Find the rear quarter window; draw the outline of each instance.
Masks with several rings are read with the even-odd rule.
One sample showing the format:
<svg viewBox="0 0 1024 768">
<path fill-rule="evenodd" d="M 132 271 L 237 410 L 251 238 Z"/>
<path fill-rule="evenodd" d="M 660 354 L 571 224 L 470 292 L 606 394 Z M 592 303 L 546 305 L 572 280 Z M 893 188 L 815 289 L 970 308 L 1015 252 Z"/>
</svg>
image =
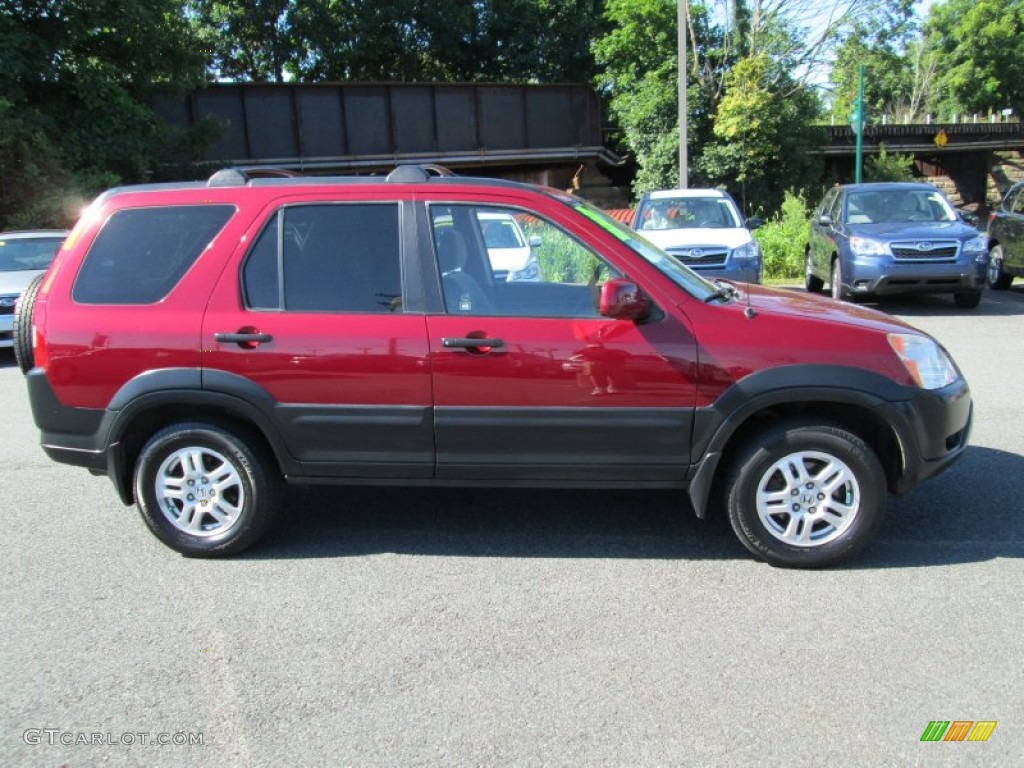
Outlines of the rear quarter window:
<svg viewBox="0 0 1024 768">
<path fill-rule="evenodd" d="M 171 206 L 119 210 L 110 216 L 92 244 L 77 275 L 72 294 L 74 301 L 85 304 L 147 304 L 159 301 L 167 296 L 231 217 L 236 208 L 229 205 L 202 205 L 198 206 Z"/>
</svg>

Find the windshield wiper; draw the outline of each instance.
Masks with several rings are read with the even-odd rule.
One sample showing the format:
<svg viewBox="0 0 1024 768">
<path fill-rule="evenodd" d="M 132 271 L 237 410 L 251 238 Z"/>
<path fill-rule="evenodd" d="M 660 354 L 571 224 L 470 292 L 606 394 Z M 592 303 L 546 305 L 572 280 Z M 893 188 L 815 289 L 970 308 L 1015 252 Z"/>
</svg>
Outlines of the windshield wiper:
<svg viewBox="0 0 1024 768">
<path fill-rule="evenodd" d="M 718 288 L 704 299 L 705 304 L 717 300 L 729 300 L 735 297 L 738 293 L 737 289 L 730 285 L 716 280 L 714 281 Z"/>
</svg>

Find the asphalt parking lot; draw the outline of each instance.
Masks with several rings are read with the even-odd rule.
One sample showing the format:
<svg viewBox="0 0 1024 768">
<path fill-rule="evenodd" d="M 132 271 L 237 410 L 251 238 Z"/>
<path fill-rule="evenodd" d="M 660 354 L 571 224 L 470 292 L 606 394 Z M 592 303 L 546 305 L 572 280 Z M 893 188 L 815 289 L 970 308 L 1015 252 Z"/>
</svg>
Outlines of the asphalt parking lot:
<svg viewBox="0 0 1024 768">
<path fill-rule="evenodd" d="M 303 766 L 526 765 L 695 766 L 954 765 L 1021 766 L 1024 754 L 1024 283 L 1008 291 L 987 294 L 979 310 L 956 310 L 950 297 L 907 299 L 879 306 L 934 334 L 951 351 L 972 385 L 977 414 L 969 452 L 952 470 L 891 503 L 879 538 L 849 567 L 821 572 L 784 571 L 754 562 L 723 523 L 693 520 L 677 493 L 292 489 L 284 521 L 257 549 L 231 561 L 181 559 L 152 537 L 135 511 L 121 506 L 108 480 L 50 462 L 39 448 L 20 375 L 9 353 L 0 353 L 3 436 L 0 446 L 0 518 L 3 524 L 0 766 Z M 986 742 L 921 742 L 921 735 L 932 720 L 997 722 Z"/>
</svg>

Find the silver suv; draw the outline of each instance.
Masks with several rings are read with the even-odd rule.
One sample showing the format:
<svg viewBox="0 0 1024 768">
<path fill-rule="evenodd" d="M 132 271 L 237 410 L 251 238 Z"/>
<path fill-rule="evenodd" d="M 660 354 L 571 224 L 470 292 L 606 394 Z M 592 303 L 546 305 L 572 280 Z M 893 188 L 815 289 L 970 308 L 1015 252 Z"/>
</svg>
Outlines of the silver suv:
<svg viewBox="0 0 1024 768">
<path fill-rule="evenodd" d="M 645 238 L 693 270 L 706 277 L 720 277 L 739 282 L 760 283 L 762 267 L 760 246 L 750 233 L 764 222 L 758 218 L 743 219 L 735 202 L 729 194 L 717 189 L 696 189 L 692 188 L 649 192 L 641 198 L 632 226 Z"/>
</svg>

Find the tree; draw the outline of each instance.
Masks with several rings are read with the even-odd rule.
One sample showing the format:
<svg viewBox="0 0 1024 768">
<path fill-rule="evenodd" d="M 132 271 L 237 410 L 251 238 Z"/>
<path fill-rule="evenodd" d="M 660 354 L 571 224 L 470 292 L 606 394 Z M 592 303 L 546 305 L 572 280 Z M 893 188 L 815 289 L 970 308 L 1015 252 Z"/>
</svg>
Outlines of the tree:
<svg viewBox="0 0 1024 768">
<path fill-rule="evenodd" d="M 1019 116 L 1024 112 L 1024 4 L 1019 0 L 945 0 L 932 6 L 926 29 L 928 39 L 942 62 L 940 81 L 941 94 L 936 104 L 944 113 L 997 111 L 1009 107 Z"/>
<path fill-rule="evenodd" d="M 0 225 L 13 220 L 28 226 L 63 225 L 78 212 L 68 212 L 58 198 L 79 199 L 114 183 L 145 179 L 161 157 L 188 144 L 190 135 L 164 127 L 151 105 L 162 93 L 179 92 L 203 80 L 203 56 L 193 41 L 177 0 L 0 0 L 0 47 L 5 53 L 5 66 L 0 73 L 0 100 L 4 114 L 0 124 L 0 147 L 4 189 L 0 196 Z"/>
<path fill-rule="evenodd" d="M 477 0 L 473 2 L 438 3 L 434 0 L 249 0 L 240 3 L 227 0 L 187 0 L 188 14 L 196 32 L 210 52 L 212 68 L 218 77 L 232 80 L 281 82 L 289 77 L 304 81 L 401 80 L 553 82 L 591 80 L 596 69 L 588 46 L 601 22 L 601 0 Z"/>
<path fill-rule="evenodd" d="M 714 140 L 705 150 L 699 162 L 699 171 L 710 184 L 726 186 L 736 193 L 746 213 L 751 213 L 754 205 L 766 213 L 773 213 L 782 202 L 785 190 L 805 188 L 810 180 L 820 176 L 820 161 L 807 150 L 822 143 L 823 138 L 812 125 L 819 112 L 819 104 L 812 88 L 792 82 L 765 53 L 760 53 L 743 59 L 733 67 L 727 79 L 726 89 L 714 119 Z"/>
<path fill-rule="evenodd" d="M 806 19 L 813 10 L 822 13 L 822 4 L 804 0 L 734 0 L 727 4 L 720 0 L 714 3 L 691 2 L 689 32 L 688 136 L 693 185 L 724 184 L 734 188 L 755 183 L 753 165 L 743 159 L 743 152 L 762 141 L 756 128 L 744 133 L 727 126 L 743 124 L 745 103 L 754 97 L 763 113 L 758 118 L 764 125 L 781 126 L 777 145 L 787 150 L 804 146 L 807 123 L 816 116 L 816 101 L 804 81 L 809 76 L 808 63 L 819 60 L 823 44 L 835 31 L 835 25 L 874 6 L 876 2 L 830 2 L 823 12 L 832 20 L 808 38 L 792 19 Z M 596 80 L 623 132 L 623 141 L 634 154 L 640 167 L 634 186 L 635 193 L 678 184 L 678 150 L 676 18 L 676 0 L 608 0 L 604 14 L 612 29 L 595 42 L 594 50 L 603 73 Z M 765 206 L 778 205 L 784 187 L 773 183 Z M 731 88 L 735 112 L 719 120 Z M 739 78 L 733 74 L 740 61 L 754 62 Z M 755 81 L 754 89 L 767 96 L 764 100 L 744 89 Z M 786 174 L 802 163 L 785 159 Z M 800 47 L 803 39 L 811 39 L 811 46 Z M 789 186 L 802 186 L 787 176 Z M 770 176 L 775 170 L 766 168 L 763 173 Z"/>
<path fill-rule="evenodd" d="M 201 48 L 208 58 L 208 64 L 218 78 L 230 80 L 284 82 L 286 66 L 294 64 L 297 48 L 291 29 L 291 17 L 295 4 L 292 0 L 247 0 L 240 2 L 221 0 L 185 0 L 185 16 L 190 19 Z"/>
<path fill-rule="evenodd" d="M 906 116 L 909 111 L 913 117 L 922 106 L 922 87 L 927 87 L 921 80 L 921 57 L 907 55 L 912 51 L 919 55 L 924 50 L 918 39 L 918 27 L 914 10 L 915 0 L 893 0 L 887 7 L 879 8 L 876 13 L 853 21 L 840 34 L 841 40 L 831 72 L 831 79 L 835 87 L 832 106 L 833 118 L 844 124 L 852 112 L 858 93 L 860 65 L 865 66 L 864 101 L 869 119 L 880 119 L 884 114 L 892 119 Z"/>
</svg>

